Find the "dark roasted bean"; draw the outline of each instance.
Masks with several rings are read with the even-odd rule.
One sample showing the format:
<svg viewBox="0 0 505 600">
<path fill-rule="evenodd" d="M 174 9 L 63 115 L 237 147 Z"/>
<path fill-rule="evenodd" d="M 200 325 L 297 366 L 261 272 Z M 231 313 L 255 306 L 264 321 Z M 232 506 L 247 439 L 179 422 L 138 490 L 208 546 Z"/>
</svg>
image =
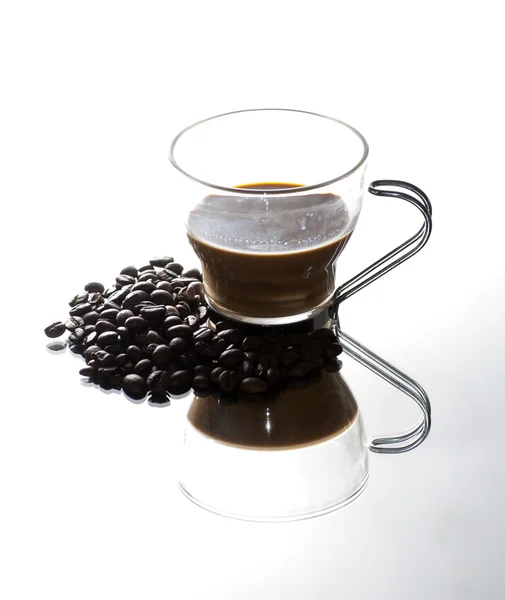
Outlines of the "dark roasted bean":
<svg viewBox="0 0 505 600">
<path fill-rule="evenodd" d="M 158 366 L 162 367 L 166 366 L 170 362 L 172 357 L 172 353 L 167 345 L 159 345 L 154 351 L 151 357 L 153 363 Z"/>
<path fill-rule="evenodd" d="M 148 329 L 148 322 L 140 316 L 134 316 L 128 318 L 125 323 L 125 327 L 129 330 L 136 333 L 140 333 Z"/>
<path fill-rule="evenodd" d="M 168 389 L 170 378 L 170 374 L 166 371 L 162 370 L 158 370 L 152 372 L 147 379 L 147 388 L 156 393 L 165 393 Z"/>
<path fill-rule="evenodd" d="M 84 377 L 89 377 L 89 378 L 93 377 L 96 371 L 91 367 L 87 366 L 87 367 L 82 368 L 79 372 L 80 375 Z"/>
<path fill-rule="evenodd" d="M 150 344 L 155 344 L 159 345 L 162 344 L 166 344 L 166 340 L 155 331 L 151 330 L 146 333 L 147 339 L 147 343 Z"/>
<path fill-rule="evenodd" d="M 164 290 L 170 293 L 172 293 L 173 289 L 172 285 L 168 282 L 166 281 L 161 281 L 156 283 L 156 289 Z"/>
<path fill-rule="evenodd" d="M 187 270 L 182 273 L 183 277 L 189 278 L 193 278 L 197 279 L 201 281 L 202 277 L 201 273 L 197 268 L 193 268 L 188 270 Z"/>
<path fill-rule="evenodd" d="M 136 374 L 143 375 L 143 376 L 148 373 L 149 373 L 153 364 L 149 359 L 143 359 L 136 363 L 134 367 L 134 371 Z"/>
<path fill-rule="evenodd" d="M 111 321 L 105 320 L 101 320 L 101 319 L 96 322 L 95 326 L 95 330 L 97 333 L 99 335 L 107 331 L 115 331 L 117 330 L 117 326 L 113 323 Z"/>
<path fill-rule="evenodd" d="M 137 276 L 138 271 L 136 267 L 132 265 L 129 265 L 121 270 L 121 274 L 126 275 L 128 275 L 134 278 Z"/>
<path fill-rule="evenodd" d="M 339 343 L 335 342 L 333 342 L 326 346 L 323 353 L 325 357 L 331 358 L 339 356 L 342 352 L 343 351 L 342 347 Z"/>
<path fill-rule="evenodd" d="M 125 348 L 119 344 L 112 344 L 105 346 L 104 350 L 107 352 L 116 356 L 124 352 Z"/>
<path fill-rule="evenodd" d="M 208 378 L 210 378 L 212 370 L 208 365 L 198 364 L 194 367 L 194 375 L 202 375 Z"/>
<path fill-rule="evenodd" d="M 94 292 L 103 293 L 105 289 L 105 288 L 102 283 L 96 282 L 91 282 L 87 284 L 86 284 L 84 288 L 86 292 Z"/>
<path fill-rule="evenodd" d="M 141 308 L 140 315 L 149 322 L 158 322 L 163 321 L 166 316 L 166 310 L 164 306 L 145 306 Z"/>
<path fill-rule="evenodd" d="M 225 330 L 232 329 L 236 326 L 236 325 L 229 321 L 220 321 L 216 323 L 215 324 L 215 329 L 216 333 L 218 333 Z"/>
<path fill-rule="evenodd" d="M 192 340 L 193 333 L 192 329 L 188 325 L 180 324 L 181 325 L 176 325 L 169 328 L 165 330 L 167 339 L 172 339 L 178 337 L 186 337 Z"/>
<path fill-rule="evenodd" d="M 180 337 L 176 337 L 170 340 L 169 349 L 175 353 L 180 354 L 186 350 L 190 343 L 187 338 Z"/>
<path fill-rule="evenodd" d="M 139 282 L 133 285 L 131 289 L 132 293 L 134 291 L 143 291 L 149 294 L 153 292 L 156 288 L 155 284 L 153 282 L 149 281 L 139 281 Z"/>
<path fill-rule="evenodd" d="M 173 305 L 173 295 L 169 292 L 165 290 L 161 289 L 157 289 L 150 293 L 150 297 L 151 301 L 158 305 Z"/>
<path fill-rule="evenodd" d="M 157 273 L 159 280 L 163 281 L 170 282 L 176 277 L 176 274 L 172 271 L 168 269 L 162 269 Z"/>
<path fill-rule="evenodd" d="M 176 306 L 177 309 L 179 314 L 182 319 L 186 318 L 190 313 L 191 312 L 187 307 L 180 303 L 179 302 Z"/>
<path fill-rule="evenodd" d="M 118 315 L 120 311 L 116 309 L 113 308 L 109 308 L 104 310 L 99 315 L 100 319 L 108 320 L 114 323 L 118 322 L 117 321 L 117 315 Z M 89 312 L 87 316 L 88 318 L 89 314 L 94 314 Z"/>
<path fill-rule="evenodd" d="M 218 332 L 217 335 L 218 338 L 222 338 L 229 344 L 240 344 L 244 338 L 244 334 L 237 329 L 226 329 Z"/>
<path fill-rule="evenodd" d="M 146 264 L 138 268 L 138 271 L 139 273 L 147 271 L 154 271 L 154 267 L 150 264 Z"/>
<path fill-rule="evenodd" d="M 116 286 L 112 286 L 108 288 L 102 293 L 102 294 L 104 298 L 107 298 L 118 289 L 117 288 Z"/>
<path fill-rule="evenodd" d="M 79 354 L 82 355 L 85 349 L 85 348 L 83 345 L 79 344 L 71 344 L 69 347 L 70 351 L 75 354 Z"/>
<path fill-rule="evenodd" d="M 67 330 L 72 331 L 79 327 L 83 326 L 84 322 L 83 318 L 81 317 L 75 316 L 77 317 L 72 317 L 68 319 L 65 323 L 65 326 Z"/>
<path fill-rule="evenodd" d="M 84 352 L 84 357 L 89 363 L 88 359 L 91 360 L 93 356 L 94 353 L 101 350 L 100 346 L 94 345 L 90 345 L 92 346 L 88 346 Z"/>
<path fill-rule="evenodd" d="M 121 308 L 120 304 L 117 303 L 108 299 L 104 304 L 103 306 L 103 310 L 110 309 L 121 310 Z"/>
<path fill-rule="evenodd" d="M 327 341 L 332 341 L 330 342 L 336 341 L 336 337 L 332 329 L 328 328 L 321 328 L 317 330 L 316 330 L 311 333 L 311 337 L 315 339 L 319 339 Z"/>
<path fill-rule="evenodd" d="M 184 319 L 184 322 L 189 326 L 190 326 L 193 331 L 197 331 L 199 324 L 198 318 L 193 315 L 190 315 Z"/>
<path fill-rule="evenodd" d="M 244 354 L 241 350 L 235 349 L 230 350 L 226 350 L 222 352 L 219 358 L 219 363 L 226 367 L 238 364 L 244 359 Z"/>
<path fill-rule="evenodd" d="M 170 375 L 169 392 L 171 388 L 176 389 L 190 385 L 191 381 L 191 376 L 189 371 L 185 370 L 179 370 Z"/>
<path fill-rule="evenodd" d="M 141 350 L 138 346 L 134 345 L 129 345 L 126 352 L 127 356 L 135 361 L 141 360 L 143 357 L 142 351 Z"/>
<path fill-rule="evenodd" d="M 90 304 L 95 305 L 102 304 L 104 300 L 102 294 L 97 292 L 93 292 L 95 293 L 89 293 L 87 297 L 87 300 Z"/>
<path fill-rule="evenodd" d="M 101 366 L 110 366 L 115 365 L 115 357 L 104 350 L 96 351 L 93 356 L 97 363 Z"/>
<path fill-rule="evenodd" d="M 117 344 L 119 337 L 116 331 L 106 331 L 100 334 L 97 339 L 97 343 L 100 347 L 104 348 L 109 345 Z"/>
<path fill-rule="evenodd" d="M 92 311 L 84 315 L 83 319 L 83 323 L 86 325 L 95 325 L 99 317 L 99 313 L 95 311 Z"/>
<path fill-rule="evenodd" d="M 87 334 L 84 341 L 86 346 L 89 346 L 95 344 L 98 337 L 98 333 L 95 331 L 91 331 L 91 332 Z"/>
<path fill-rule="evenodd" d="M 147 281 L 151 282 L 155 282 L 159 279 L 156 273 L 148 271 L 146 271 L 139 275 L 138 280 L 140 282 Z"/>
<path fill-rule="evenodd" d="M 260 379 L 252 377 L 248 377 L 243 380 L 240 385 L 240 389 L 244 392 L 254 394 L 261 393 L 265 392 L 268 388 L 267 383 Z"/>
<path fill-rule="evenodd" d="M 275 385 L 279 379 L 280 375 L 280 373 L 277 368 L 269 368 L 267 371 L 266 375 L 266 379 L 267 383 L 271 386 Z"/>
<path fill-rule="evenodd" d="M 198 309 L 198 316 L 200 320 L 201 323 L 203 323 L 207 320 L 208 314 L 208 308 L 205 306 L 199 306 Z"/>
<path fill-rule="evenodd" d="M 125 298 L 129 295 L 130 291 L 124 288 L 116 291 L 108 297 L 108 302 L 113 302 L 117 304 L 119 306 L 124 302 Z"/>
<path fill-rule="evenodd" d="M 165 265 L 174 261 L 173 257 L 167 256 L 157 256 L 149 260 L 150 265 L 154 267 L 164 267 Z"/>
<path fill-rule="evenodd" d="M 236 388 L 239 382 L 239 378 L 238 374 L 234 371 L 228 370 L 224 370 L 220 375 L 218 381 L 220 387 L 224 392 L 229 392 Z"/>
<path fill-rule="evenodd" d="M 88 366 L 89 366 L 94 369 L 98 369 L 98 364 L 96 360 L 92 359 L 88 360 L 87 361 Z"/>
<path fill-rule="evenodd" d="M 211 329 L 207 327 L 203 327 L 194 332 L 194 338 L 195 342 L 197 341 L 204 342 L 208 342 L 213 339 L 214 335 Z"/>
<path fill-rule="evenodd" d="M 340 370 L 342 366 L 342 361 L 341 361 L 335 357 L 327 359 L 324 362 L 324 366 L 323 368 L 328 372 L 332 373 L 336 372 Z"/>
<path fill-rule="evenodd" d="M 53 339 L 59 337 L 65 333 L 66 329 L 65 324 L 60 321 L 57 321 L 45 328 L 44 332 L 46 336 Z"/>
<path fill-rule="evenodd" d="M 170 261 L 170 262 L 164 265 L 164 268 L 174 272 L 176 275 L 180 275 L 183 271 L 184 270 L 183 266 L 176 262 Z"/>
<path fill-rule="evenodd" d="M 240 370 L 242 374 L 246 377 L 251 377 L 254 373 L 254 364 L 248 360 L 244 360 L 241 364 L 240 366 Z"/>
<path fill-rule="evenodd" d="M 203 375 L 196 375 L 193 379 L 192 386 L 195 391 L 206 392 L 210 391 L 211 385 L 209 378 Z"/>
<path fill-rule="evenodd" d="M 256 364 L 254 372 L 257 377 L 263 377 L 266 371 L 264 366 L 260 364 Z"/>
<path fill-rule="evenodd" d="M 83 302 L 85 303 L 78 304 L 71 308 L 69 312 L 70 316 L 82 316 L 91 311 L 92 309 L 92 305 L 87 302 Z"/>
<path fill-rule="evenodd" d="M 188 289 L 194 289 L 196 294 L 202 296 L 204 293 L 204 284 L 199 281 L 193 281 L 188 285 Z"/>
<path fill-rule="evenodd" d="M 127 319 L 133 316 L 134 316 L 133 312 L 125 309 L 118 312 L 116 316 L 116 324 L 119 326 L 124 326 L 125 323 Z"/>
<path fill-rule="evenodd" d="M 132 334 L 126 327 L 122 326 L 121 326 L 117 328 L 117 332 L 120 337 L 122 342 L 126 344 L 129 344 L 132 338 Z"/>
<path fill-rule="evenodd" d="M 127 295 L 123 302 L 123 308 L 130 310 L 134 308 L 134 307 L 141 302 L 149 299 L 149 294 L 141 290 L 136 290 L 138 291 L 131 292 Z"/>
<path fill-rule="evenodd" d="M 243 339 L 241 346 L 241 349 L 244 351 L 256 350 L 260 347 L 261 343 L 260 339 L 256 336 L 248 336 Z"/>
<path fill-rule="evenodd" d="M 136 400 L 140 400 L 145 396 L 147 392 L 147 388 L 145 380 L 137 374 L 131 374 L 125 376 L 122 381 L 122 385 L 124 393 L 131 398 Z"/>
<path fill-rule="evenodd" d="M 217 384 L 219 382 L 219 378 L 222 372 L 223 373 L 225 369 L 222 367 L 217 366 L 219 367 L 216 367 L 211 371 L 210 378 L 212 382 Z"/>
<path fill-rule="evenodd" d="M 68 304 L 72 307 L 77 306 L 75 305 L 81 304 L 87 301 L 88 293 L 83 293 L 85 294 L 79 294 L 75 296 L 70 300 Z"/>
<path fill-rule="evenodd" d="M 181 293 L 182 297 L 186 299 L 186 301 L 191 302 L 195 299 L 196 295 L 196 291 L 192 288 L 186 287 L 188 288 L 184 289 Z"/>
<path fill-rule="evenodd" d="M 128 358 L 127 354 L 123 353 L 121 353 L 116 356 L 116 364 L 119 366 L 121 366 L 125 364 L 128 360 Z"/>
<path fill-rule="evenodd" d="M 134 284 L 136 280 L 135 276 L 131 276 L 126 274 L 120 274 L 116 279 L 116 283 L 122 286 L 132 285 Z"/>
</svg>

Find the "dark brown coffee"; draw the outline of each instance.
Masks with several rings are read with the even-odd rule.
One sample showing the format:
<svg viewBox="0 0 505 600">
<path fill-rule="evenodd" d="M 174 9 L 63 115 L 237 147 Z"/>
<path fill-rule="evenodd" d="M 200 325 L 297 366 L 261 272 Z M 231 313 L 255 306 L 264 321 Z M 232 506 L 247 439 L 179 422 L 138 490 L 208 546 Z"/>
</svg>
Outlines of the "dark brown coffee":
<svg viewBox="0 0 505 600">
<path fill-rule="evenodd" d="M 318 380 L 289 386 L 280 392 L 280 396 L 271 402 L 252 400 L 248 401 L 244 400 L 230 404 L 221 404 L 213 397 L 195 397 L 188 412 L 188 420 L 198 430 L 205 435 L 223 443 L 258 449 L 284 449 L 298 447 L 321 442 L 338 435 L 350 427 L 356 420 L 358 413 L 357 404 L 349 388 L 339 373 L 329 373 L 323 370 Z"/>
<path fill-rule="evenodd" d="M 204 285 L 209 303 L 220 313 L 246 318 L 274 318 L 296 316 L 321 309 L 328 303 L 335 290 L 335 262 L 349 239 L 353 226 L 346 205 L 340 197 L 330 193 L 282 194 L 282 188 L 297 187 L 293 184 L 272 183 L 237 186 L 243 189 L 280 189 L 278 196 L 254 195 L 237 197 L 217 195 L 209 195 L 191 213 L 188 220 L 188 239 L 202 263 Z"/>
</svg>

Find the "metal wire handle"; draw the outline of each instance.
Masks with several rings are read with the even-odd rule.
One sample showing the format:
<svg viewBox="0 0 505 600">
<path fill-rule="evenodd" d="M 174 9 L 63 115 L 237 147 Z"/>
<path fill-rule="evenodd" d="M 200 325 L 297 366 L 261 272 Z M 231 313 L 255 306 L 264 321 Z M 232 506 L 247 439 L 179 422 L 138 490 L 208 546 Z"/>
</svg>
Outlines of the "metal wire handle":
<svg viewBox="0 0 505 600">
<path fill-rule="evenodd" d="M 406 182 L 397 180 L 378 180 L 371 183 L 368 189 L 370 193 L 379 196 L 399 198 L 413 204 L 422 214 L 424 218 L 424 224 L 415 235 L 346 282 L 336 290 L 333 306 L 333 315 L 337 314 L 339 304 L 354 294 L 416 254 L 426 243 L 431 235 L 432 227 L 432 206 L 426 194 L 418 187 Z M 384 186 L 406 188 L 418 197 L 402 192 L 377 189 Z"/>
<path fill-rule="evenodd" d="M 420 445 L 428 436 L 431 426 L 431 406 L 428 396 L 422 387 L 415 381 L 348 335 L 341 331 L 338 324 L 338 320 L 333 320 L 333 326 L 334 330 L 345 353 L 395 387 L 413 399 L 422 411 L 422 420 L 404 433 L 394 436 L 375 438 L 370 442 L 369 447 L 371 451 L 384 454 L 396 454 L 409 451 Z"/>
</svg>

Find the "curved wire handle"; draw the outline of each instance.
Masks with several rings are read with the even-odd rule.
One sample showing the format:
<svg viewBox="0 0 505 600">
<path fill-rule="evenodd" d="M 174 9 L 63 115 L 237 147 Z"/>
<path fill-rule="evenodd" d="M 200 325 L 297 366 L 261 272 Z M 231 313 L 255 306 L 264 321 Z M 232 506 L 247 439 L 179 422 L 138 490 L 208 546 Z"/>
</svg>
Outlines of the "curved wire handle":
<svg viewBox="0 0 505 600">
<path fill-rule="evenodd" d="M 422 411 L 422 420 L 405 433 L 393 436 L 376 438 L 370 442 L 369 447 L 371 451 L 384 454 L 396 454 L 409 451 L 420 445 L 428 436 L 431 426 L 431 405 L 427 394 L 419 384 L 386 361 L 340 330 L 337 320 L 333 320 L 333 328 L 345 353 L 395 387 L 413 399 Z"/>
<path fill-rule="evenodd" d="M 379 196 L 399 198 L 413 204 L 422 214 L 424 218 L 424 224 L 415 235 L 343 284 L 336 290 L 332 314 L 336 315 L 339 304 L 417 253 L 426 243 L 431 235 L 432 227 L 432 206 L 426 194 L 418 187 L 406 182 L 397 180 L 378 180 L 371 183 L 368 190 L 372 194 Z M 402 192 L 377 189 L 384 186 L 404 188 L 417 195 L 417 197 Z"/>
</svg>

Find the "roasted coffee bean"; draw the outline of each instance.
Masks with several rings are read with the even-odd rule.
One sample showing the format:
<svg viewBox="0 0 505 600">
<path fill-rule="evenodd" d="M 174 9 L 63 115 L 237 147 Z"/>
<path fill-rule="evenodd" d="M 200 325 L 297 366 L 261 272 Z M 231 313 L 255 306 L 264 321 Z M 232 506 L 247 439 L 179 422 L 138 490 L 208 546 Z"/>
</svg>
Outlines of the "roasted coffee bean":
<svg viewBox="0 0 505 600">
<path fill-rule="evenodd" d="M 220 331 L 216 335 L 216 337 L 224 339 L 228 344 L 239 344 L 243 341 L 244 337 L 243 333 L 237 329 L 228 329 Z"/>
<path fill-rule="evenodd" d="M 244 351 L 256 350 L 260 347 L 261 343 L 260 339 L 256 336 L 248 336 L 243 339 L 241 346 L 241 349 Z"/>
<path fill-rule="evenodd" d="M 174 261 L 174 258 L 169 256 L 157 256 L 149 260 L 150 265 L 154 267 L 159 267 L 161 268 L 165 266 L 165 265 Z"/>
<path fill-rule="evenodd" d="M 135 344 L 143 349 L 144 347 L 148 345 L 147 340 L 147 335 L 144 333 L 138 333 L 134 334 L 134 340 Z"/>
<path fill-rule="evenodd" d="M 280 377 L 280 373 L 278 369 L 276 368 L 269 368 L 266 373 L 266 380 L 269 386 L 272 386 L 276 384 Z"/>
<path fill-rule="evenodd" d="M 75 354 L 79 354 L 82 355 L 85 350 L 85 348 L 83 345 L 79 344 L 71 344 L 69 347 L 70 351 Z"/>
<path fill-rule="evenodd" d="M 117 315 L 118 315 L 120 311 L 116 309 L 112 308 L 109 308 L 102 311 L 99 316 L 101 320 L 102 319 L 111 321 L 112 323 L 116 323 L 117 321 Z M 94 314 L 92 313 L 88 313 L 87 318 L 90 314 Z"/>
<path fill-rule="evenodd" d="M 198 375 L 202 375 L 210 379 L 212 369 L 210 366 L 202 364 L 198 364 L 194 366 L 193 372 L 194 376 Z"/>
<path fill-rule="evenodd" d="M 149 294 L 141 290 L 136 290 L 136 291 L 128 293 L 123 302 L 123 309 L 132 310 L 135 306 L 141 302 L 149 299 Z"/>
<path fill-rule="evenodd" d="M 150 264 L 146 264 L 138 268 L 138 272 L 140 273 L 146 271 L 150 271 L 154 270 L 153 266 Z"/>
<path fill-rule="evenodd" d="M 96 282 L 91 282 L 87 284 L 86 284 L 84 288 L 86 292 L 95 292 L 102 293 L 106 290 L 102 283 Z"/>
<path fill-rule="evenodd" d="M 97 361 L 94 359 L 89 359 L 91 360 L 87 360 L 87 365 L 94 369 L 97 370 L 99 366 Z"/>
<path fill-rule="evenodd" d="M 166 331 L 171 328 L 178 325 L 182 325 L 182 321 L 178 316 L 172 315 L 166 318 L 163 323 L 162 327 L 164 331 Z"/>
<path fill-rule="evenodd" d="M 181 274 L 184 269 L 183 266 L 176 262 L 170 261 L 164 265 L 164 268 L 169 270 L 173 272 L 177 275 Z"/>
<path fill-rule="evenodd" d="M 311 337 L 314 339 L 318 339 L 328 341 L 336 341 L 336 337 L 332 329 L 328 328 L 321 328 L 317 330 L 316 330 L 311 333 Z"/>
<path fill-rule="evenodd" d="M 141 308 L 140 315 L 146 320 L 151 323 L 155 322 L 159 322 L 164 320 L 166 316 L 166 310 L 164 306 L 146 306 Z"/>
<path fill-rule="evenodd" d="M 197 312 L 200 322 L 203 323 L 207 320 L 208 316 L 208 308 L 205 306 L 199 306 L 197 310 Z"/>
<path fill-rule="evenodd" d="M 161 270 L 157 272 L 158 278 L 162 281 L 171 282 L 177 275 L 176 273 L 168 269 L 161 269 Z"/>
<path fill-rule="evenodd" d="M 124 275 L 128 275 L 134 278 L 137 276 L 138 271 L 136 267 L 132 265 L 129 265 L 121 270 L 121 274 Z"/>
<path fill-rule="evenodd" d="M 72 317 L 68 319 L 65 323 L 65 326 L 68 331 L 72 331 L 79 327 L 83 326 L 84 322 L 83 318 L 81 317 L 75 316 L 77 317 Z"/>
<path fill-rule="evenodd" d="M 53 339 L 59 337 L 65 333 L 66 329 L 65 324 L 60 321 L 57 321 L 45 328 L 44 332 L 46 336 Z"/>
<path fill-rule="evenodd" d="M 234 329 L 235 325 L 229 321 L 220 321 L 216 323 L 215 324 L 215 329 L 216 333 L 230 329 Z"/>
<path fill-rule="evenodd" d="M 84 315 L 83 319 L 83 323 L 86 325 L 95 325 L 99 317 L 99 313 L 95 311 L 91 311 Z"/>
<path fill-rule="evenodd" d="M 126 328 L 127 327 L 121 326 L 117 328 L 117 332 L 120 337 L 122 343 L 128 344 L 131 342 L 132 338 L 132 333 Z"/>
<path fill-rule="evenodd" d="M 128 318 L 125 323 L 125 327 L 129 330 L 135 333 L 140 333 L 148 329 L 148 322 L 140 316 L 134 316 Z"/>
<path fill-rule="evenodd" d="M 188 270 L 187 270 L 182 273 L 183 277 L 192 278 L 193 278 L 197 279 L 201 281 L 202 277 L 201 273 L 197 268 L 193 268 Z"/>
<path fill-rule="evenodd" d="M 167 394 L 163 392 L 152 392 L 148 397 L 148 403 L 152 405 L 159 406 L 170 406 L 170 400 Z"/>
<path fill-rule="evenodd" d="M 97 304 L 102 304 L 104 300 L 102 294 L 97 292 L 93 292 L 95 293 L 88 293 L 87 300 L 88 302 L 94 306 L 99 305 Z"/>
<path fill-rule="evenodd" d="M 102 351 L 100 347 L 96 345 L 90 345 L 92 346 L 88 346 L 84 352 L 84 357 L 89 363 L 88 358 L 90 361 L 93 357 L 94 352 Z"/>
<path fill-rule="evenodd" d="M 131 276 L 126 274 L 120 274 L 116 279 L 116 283 L 122 286 L 133 285 L 136 281 L 136 280 L 135 276 Z"/>
<path fill-rule="evenodd" d="M 265 367 L 261 364 L 257 364 L 255 367 L 254 372 L 255 376 L 259 378 L 263 377 L 265 375 L 266 371 Z"/>
<path fill-rule="evenodd" d="M 79 294 L 75 296 L 70 300 L 68 304 L 72 307 L 77 306 L 75 305 L 81 304 L 87 301 L 88 294 L 86 293 L 82 293 L 84 294 Z"/>
<path fill-rule="evenodd" d="M 106 331 L 100 334 L 97 339 L 97 343 L 100 347 L 104 348 L 109 345 L 117 344 L 119 337 L 116 331 Z"/>
<path fill-rule="evenodd" d="M 103 306 L 103 310 L 110 309 L 121 310 L 121 308 L 120 304 L 117 303 L 108 299 L 104 304 Z"/>
<path fill-rule="evenodd" d="M 192 329 L 188 325 L 180 324 L 181 325 L 176 325 L 169 328 L 165 330 L 167 339 L 171 340 L 172 339 L 178 337 L 182 337 L 192 339 L 193 333 Z"/>
<path fill-rule="evenodd" d="M 119 344 L 111 344 L 104 347 L 105 351 L 116 356 L 124 352 L 125 348 Z"/>
<path fill-rule="evenodd" d="M 308 363 L 301 361 L 297 361 L 287 368 L 287 375 L 294 377 L 305 377 L 311 369 L 312 365 Z"/>
<path fill-rule="evenodd" d="M 211 329 L 207 327 L 201 327 L 201 328 L 194 332 L 194 336 L 193 336 L 195 341 L 204 342 L 208 342 L 213 339 L 214 335 Z"/>
<path fill-rule="evenodd" d="M 82 368 L 79 372 L 79 373 L 81 376 L 90 378 L 94 376 L 96 372 L 92 367 L 87 366 L 87 367 Z"/>
<path fill-rule="evenodd" d="M 211 383 L 209 378 L 203 375 L 196 375 L 192 381 L 192 386 L 195 391 L 206 392 L 210 391 L 211 387 Z"/>
<path fill-rule="evenodd" d="M 248 351 L 244 353 L 246 359 L 255 364 L 258 362 L 259 358 L 259 356 L 257 352 L 252 351 Z"/>
<path fill-rule="evenodd" d="M 88 345 L 93 344 L 98 336 L 96 333 L 94 325 L 84 326 L 85 340 L 85 344 Z M 93 337 L 93 333 L 95 336 L 97 337 Z"/>
<path fill-rule="evenodd" d="M 254 373 L 254 364 L 247 360 L 245 360 L 241 363 L 240 368 L 240 372 L 246 377 L 251 377 Z"/>
<path fill-rule="evenodd" d="M 102 294 L 103 298 L 107 298 L 118 289 L 117 288 L 115 285 L 106 289 Z"/>
<path fill-rule="evenodd" d="M 122 381 L 122 385 L 124 393 L 131 398 L 135 400 L 139 400 L 146 396 L 147 390 L 146 382 L 142 377 L 137 374 L 131 374 L 125 376 Z"/>
<path fill-rule="evenodd" d="M 134 372 L 137 374 L 142 375 L 149 373 L 153 364 L 149 359 L 143 359 L 136 363 L 136 364 L 134 368 Z"/>
<path fill-rule="evenodd" d="M 191 327 L 191 328 L 194 332 L 198 329 L 199 323 L 198 319 L 194 315 L 190 315 L 184 319 L 185 324 L 186 324 Z"/>
<path fill-rule="evenodd" d="M 153 282 L 149 281 L 139 281 L 139 282 L 133 285 L 131 289 L 132 293 L 134 291 L 143 291 L 149 294 L 156 290 L 156 286 Z"/>
<path fill-rule="evenodd" d="M 342 361 L 341 361 L 335 357 L 327 359 L 324 362 L 324 367 L 325 371 L 332 373 L 338 372 L 342 367 Z"/>
<path fill-rule="evenodd" d="M 92 309 L 92 305 L 87 302 L 83 302 L 85 303 L 78 304 L 71 308 L 69 312 L 70 316 L 82 316 L 91 311 Z"/>
<path fill-rule="evenodd" d="M 111 321 L 105 320 L 101 320 L 101 319 L 96 322 L 95 326 L 95 330 L 97 333 L 99 335 L 107 331 L 115 331 L 117 330 L 117 326 L 113 323 Z"/>
<path fill-rule="evenodd" d="M 152 355 L 154 351 L 160 344 L 158 343 L 148 343 L 146 348 L 142 348 L 143 352 L 146 357 L 151 358 Z"/>
<path fill-rule="evenodd" d="M 244 392 L 254 394 L 261 393 L 265 392 L 268 388 L 267 383 L 260 379 L 252 377 L 248 377 L 243 380 L 240 385 L 240 389 Z"/>
<path fill-rule="evenodd" d="M 222 367 L 218 366 L 218 367 L 213 368 L 210 374 L 210 378 L 212 382 L 218 384 L 221 373 L 223 373 L 225 369 Z"/>
<path fill-rule="evenodd" d="M 173 305 L 173 295 L 169 292 L 165 290 L 161 289 L 157 289 L 150 293 L 150 297 L 151 301 L 158 305 Z"/>
<path fill-rule="evenodd" d="M 153 272 L 146 271 L 139 275 L 138 280 L 140 282 L 147 281 L 151 282 L 155 282 L 159 279 L 157 274 Z"/>
<path fill-rule="evenodd" d="M 123 288 L 123 289 L 118 290 L 113 293 L 108 297 L 107 302 L 113 302 L 119 306 L 124 302 L 125 298 L 129 295 L 130 291 L 127 289 Z"/>
<path fill-rule="evenodd" d="M 180 296 L 181 294 L 183 298 L 185 298 L 187 302 L 191 302 L 195 299 L 196 295 L 196 291 L 192 288 L 187 287 L 180 292 Z"/>
<path fill-rule="evenodd" d="M 131 310 L 122 310 L 117 313 L 116 318 L 116 324 L 119 326 L 124 326 L 127 319 L 135 315 L 133 313 Z"/>
<path fill-rule="evenodd" d="M 166 344 L 166 340 L 155 331 L 151 330 L 146 333 L 147 339 L 147 343 L 150 344 Z"/>
<path fill-rule="evenodd" d="M 238 364 L 243 361 L 245 357 L 244 353 L 240 350 L 236 349 L 232 349 L 230 350 L 226 350 L 222 352 L 219 358 L 219 363 L 226 367 Z"/>
<path fill-rule="evenodd" d="M 217 358 L 225 349 L 227 343 L 223 340 L 218 338 L 214 338 L 213 340 L 208 343 L 199 342 L 195 344 L 195 348 L 199 344 L 204 347 L 202 352 L 200 352 L 203 356 L 207 356 L 213 358 Z"/>
<path fill-rule="evenodd" d="M 129 345 L 126 351 L 127 356 L 135 361 L 141 360 L 143 358 L 143 354 L 141 350 L 138 346 L 134 345 Z"/>
<path fill-rule="evenodd" d="M 238 386 L 239 382 L 239 378 L 238 374 L 234 371 L 230 370 L 224 370 L 220 375 L 218 381 L 219 386 L 222 390 L 226 392 L 230 392 Z"/>
<path fill-rule="evenodd" d="M 180 303 L 179 302 L 176 306 L 177 309 L 179 314 L 182 319 L 186 318 L 190 313 L 191 312 L 187 307 Z"/>
<path fill-rule="evenodd" d="M 323 352 L 324 356 L 330 358 L 339 356 L 342 352 L 343 351 L 342 347 L 339 343 L 335 342 L 331 343 L 325 347 Z"/>
<path fill-rule="evenodd" d="M 171 316 L 175 316 L 180 317 L 179 313 L 176 307 L 174 306 L 167 306 L 165 307 L 166 309 L 167 317 Z"/>
<path fill-rule="evenodd" d="M 186 338 L 180 337 L 176 337 L 170 340 L 169 349 L 175 353 L 179 354 L 185 351 L 188 347 L 190 345 L 190 341 Z"/>
<path fill-rule="evenodd" d="M 165 393 L 168 389 L 170 378 L 170 374 L 166 371 L 162 370 L 158 370 L 152 372 L 147 379 L 147 385 L 148 389 L 156 393 Z"/>
<path fill-rule="evenodd" d="M 156 306 L 154 303 L 148 300 L 145 300 L 134 306 L 132 310 L 133 310 L 135 316 L 139 316 L 140 315 L 143 308 L 146 308 Z"/>
<path fill-rule="evenodd" d="M 164 290 L 170 293 L 172 293 L 173 289 L 172 285 L 169 282 L 165 281 L 160 281 L 156 283 L 156 289 Z"/>
<path fill-rule="evenodd" d="M 188 285 L 188 289 L 194 289 L 196 294 L 202 296 L 204 293 L 204 286 L 202 282 L 198 281 L 193 281 Z"/>
<path fill-rule="evenodd" d="M 191 381 L 191 375 L 189 371 L 185 370 L 179 370 L 170 375 L 169 381 L 169 392 L 170 388 L 175 389 L 181 388 L 190 385 Z"/>
<path fill-rule="evenodd" d="M 293 350 L 287 350 L 280 358 L 281 364 L 285 366 L 288 366 L 295 362 L 298 358 L 298 354 Z"/>
<path fill-rule="evenodd" d="M 159 345 L 154 351 L 151 357 L 152 362 L 158 366 L 162 367 L 166 366 L 170 362 L 172 357 L 172 353 L 167 345 Z"/>
<path fill-rule="evenodd" d="M 118 354 L 116 357 L 116 363 L 118 366 L 122 366 L 123 365 L 128 361 L 128 357 L 127 354 L 124 353 L 124 349 L 123 348 L 123 353 Z"/>
</svg>

